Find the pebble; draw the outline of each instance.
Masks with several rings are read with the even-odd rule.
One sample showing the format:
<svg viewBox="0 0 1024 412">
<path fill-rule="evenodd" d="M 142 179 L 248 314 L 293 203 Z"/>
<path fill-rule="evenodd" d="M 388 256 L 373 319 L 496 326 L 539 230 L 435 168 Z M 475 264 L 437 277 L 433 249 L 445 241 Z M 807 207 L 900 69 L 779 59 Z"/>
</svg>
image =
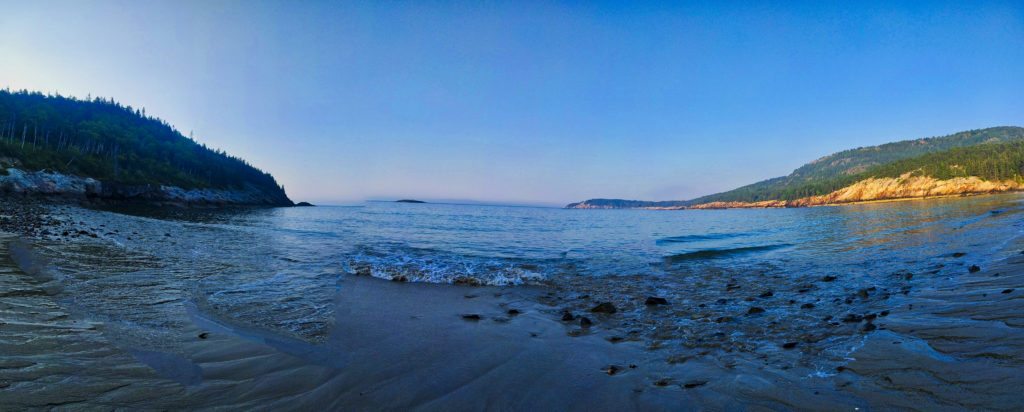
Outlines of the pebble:
<svg viewBox="0 0 1024 412">
<path fill-rule="evenodd" d="M 669 304 L 667 300 L 667 299 L 660 297 L 647 297 L 645 301 L 645 306 L 667 305 Z"/>
<path fill-rule="evenodd" d="M 860 315 L 856 314 L 848 314 L 841 320 L 845 323 L 858 323 L 864 320 L 864 317 Z"/>
<path fill-rule="evenodd" d="M 617 312 L 616 306 L 610 302 L 603 302 L 592 308 L 590 311 L 594 313 L 600 313 L 613 314 Z"/>
<path fill-rule="evenodd" d="M 980 271 L 981 269 L 979 266 L 975 265 L 971 265 L 968 269 L 969 273 L 975 273 Z"/>
</svg>

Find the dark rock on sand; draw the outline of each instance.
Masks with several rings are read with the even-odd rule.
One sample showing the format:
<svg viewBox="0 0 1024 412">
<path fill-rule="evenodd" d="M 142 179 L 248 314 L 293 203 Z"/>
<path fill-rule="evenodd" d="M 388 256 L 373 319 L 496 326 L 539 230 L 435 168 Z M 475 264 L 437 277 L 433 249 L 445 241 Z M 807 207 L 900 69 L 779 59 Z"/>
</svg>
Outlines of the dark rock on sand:
<svg viewBox="0 0 1024 412">
<path fill-rule="evenodd" d="M 837 280 L 837 276 L 827 275 L 822 278 L 822 281 L 827 282 L 831 282 Z"/>
<path fill-rule="evenodd" d="M 708 381 L 690 381 L 685 383 L 681 386 L 686 389 L 690 389 L 705 385 Z"/>
<path fill-rule="evenodd" d="M 806 303 L 801 305 L 801 309 L 812 309 L 816 306 L 812 303 Z"/>
<path fill-rule="evenodd" d="M 858 314 L 854 314 L 850 313 L 852 314 L 848 314 L 841 320 L 845 323 L 858 323 L 864 320 L 863 316 Z"/>
<path fill-rule="evenodd" d="M 668 386 L 672 383 L 671 379 L 667 378 L 663 378 L 654 382 L 654 385 L 660 387 L 664 387 Z"/>
<path fill-rule="evenodd" d="M 971 265 L 968 269 L 969 273 L 975 273 L 980 271 L 981 269 L 979 266 L 975 265 Z"/>
<path fill-rule="evenodd" d="M 1006 289 L 1001 292 L 1003 294 L 1008 294 L 1013 292 L 1015 290 L 1011 288 L 1012 289 Z"/>
<path fill-rule="evenodd" d="M 669 304 L 667 300 L 667 299 L 660 297 L 648 297 L 645 301 L 645 305 L 650 306 L 663 305 L 667 305 Z"/>
<path fill-rule="evenodd" d="M 478 279 L 473 277 L 465 276 L 460 276 L 453 279 L 453 283 L 457 285 L 474 286 L 481 286 L 482 282 Z"/>
<path fill-rule="evenodd" d="M 209 333 L 207 332 L 203 332 L 199 334 L 198 333 L 198 338 L 201 339 L 206 339 L 209 337 Z"/>
<path fill-rule="evenodd" d="M 478 314 L 464 314 L 462 315 L 461 315 L 464 320 L 477 321 L 481 320 L 483 318 Z"/>
<path fill-rule="evenodd" d="M 603 302 L 592 308 L 590 311 L 594 313 L 600 313 L 613 314 L 617 312 L 616 306 L 610 302 Z"/>
<path fill-rule="evenodd" d="M 766 310 L 760 307 L 751 307 L 747 312 L 748 315 L 758 314 L 766 312 L 764 311 Z"/>
<path fill-rule="evenodd" d="M 782 345 L 782 347 L 785 349 L 791 349 L 795 348 L 798 344 L 798 342 L 787 342 Z"/>
<path fill-rule="evenodd" d="M 509 309 L 507 312 L 508 315 L 512 316 L 516 316 L 522 313 L 521 312 L 521 311 L 517 309 Z"/>
<path fill-rule="evenodd" d="M 952 257 L 957 258 L 962 257 L 966 255 L 966 253 L 960 252 L 956 252 L 952 254 Z"/>
<path fill-rule="evenodd" d="M 759 295 L 760 298 L 766 298 L 771 297 L 774 295 L 772 290 L 768 290 Z"/>
<path fill-rule="evenodd" d="M 575 319 L 575 316 L 570 312 L 566 311 L 565 313 L 564 311 L 561 320 L 565 322 L 571 321 Z"/>
<path fill-rule="evenodd" d="M 604 370 L 604 372 L 611 376 L 616 374 L 620 372 L 623 368 L 619 366 L 615 365 L 608 365 Z"/>
<path fill-rule="evenodd" d="M 589 328 L 593 323 L 589 318 L 585 317 L 580 317 L 579 319 L 580 323 L 580 327 L 585 328 Z"/>
</svg>

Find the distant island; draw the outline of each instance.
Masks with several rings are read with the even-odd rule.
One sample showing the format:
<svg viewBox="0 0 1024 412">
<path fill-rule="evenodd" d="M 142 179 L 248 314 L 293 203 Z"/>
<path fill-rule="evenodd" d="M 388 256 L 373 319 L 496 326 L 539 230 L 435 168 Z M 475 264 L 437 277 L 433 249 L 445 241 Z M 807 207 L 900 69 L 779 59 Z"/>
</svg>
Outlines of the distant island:
<svg viewBox="0 0 1024 412">
<path fill-rule="evenodd" d="M 292 206 L 292 202 L 272 176 L 225 152 L 209 148 L 183 135 L 163 120 L 147 115 L 144 110 L 122 105 L 111 99 L 93 98 L 82 99 L 24 91 L 0 90 L 0 193 L 71 196 L 109 200 L 128 200 L 190 204 L 222 204 Z"/>
<path fill-rule="evenodd" d="M 401 203 L 415 203 L 419 204 L 423 203 L 427 203 L 428 202 L 418 200 L 408 199 L 401 199 L 394 202 Z"/>
<path fill-rule="evenodd" d="M 692 209 L 798 207 L 855 203 L 860 202 L 1002 192 L 1024 190 L 1024 128 L 1007 126 L 967 131 L 945 136 L 903 141 L 843 151 L 818 159 L 799 168 L 789 175 L 766 180 L 729 191 L 689 200 L 671 201 L 648 201 L 613 199 L 595 199 L 569 204 L 566 208 L 597 209 L 639 208 L 644 209 Z"/>
</svg>

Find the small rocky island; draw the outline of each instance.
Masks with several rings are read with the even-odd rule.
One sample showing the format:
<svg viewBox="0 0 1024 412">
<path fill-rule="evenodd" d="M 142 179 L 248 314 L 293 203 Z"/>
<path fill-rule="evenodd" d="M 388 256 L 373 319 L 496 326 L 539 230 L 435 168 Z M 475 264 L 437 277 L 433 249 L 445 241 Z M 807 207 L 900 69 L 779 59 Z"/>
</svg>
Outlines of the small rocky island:
<svg viewBox="0 0 1024 412">
<path fill-rule="evenodd" d="M 414 203 L 419 204 L 426 203 L 428 202 L 418 200 L 408 199 L 399 199 L 401 200 L 397 200 L 396 203 Z"/>
</svg>

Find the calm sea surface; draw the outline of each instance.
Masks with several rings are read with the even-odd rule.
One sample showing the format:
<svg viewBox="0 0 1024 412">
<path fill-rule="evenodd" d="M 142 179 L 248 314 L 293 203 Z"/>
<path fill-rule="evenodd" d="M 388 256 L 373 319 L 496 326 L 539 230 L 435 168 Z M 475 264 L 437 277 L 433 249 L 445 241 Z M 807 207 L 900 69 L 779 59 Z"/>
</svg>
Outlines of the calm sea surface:
<svg viewBox="0 0 1024 412">
<path fill-rule="evenodd" d="M 752 268 L 793 272 L 890 272 L 897 269 L 917 270 L 955 252 L 970 253 L 976 262 L 998 258 L 1001 247 L 1019 234 L 1020 203 L 1017 196 L 984 197 L 793 209 L 663 211 L 620 210 L 568 210 L 547 208 L 371 202 L 360 206 L 268 209 L 238 212 L 166 211 L 154 216 L 171 219 L 175 234 L 188 237 L 192 256 L 235 263 L 239 260 L 279 261 L 265 268 L 294 266 L 365 273 L 384 278 L 403 276 L 410 281 L 448 283 L 460 278 L 472 278 L 491 285 L 538 283 L 566 276 L 683 276 L 701 269 L 734 270 Z"/>
</svg>

